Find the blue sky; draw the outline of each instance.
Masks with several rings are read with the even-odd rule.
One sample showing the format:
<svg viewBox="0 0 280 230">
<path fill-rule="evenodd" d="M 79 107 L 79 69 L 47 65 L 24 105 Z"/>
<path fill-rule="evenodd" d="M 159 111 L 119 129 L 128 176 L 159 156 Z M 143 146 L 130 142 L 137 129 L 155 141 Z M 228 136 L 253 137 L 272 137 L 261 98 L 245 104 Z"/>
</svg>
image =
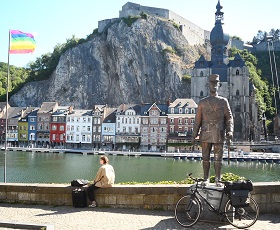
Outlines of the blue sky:
<svg viewBox="0 0 280 230">
<path fill-rule="evenodd" d="M 0 62 L 8 62 L 8 49 L 9 29 L 14 29 L 35 34 L 35 39 L 37 43 L 37 48 L 33 54 L 26 54 L 10 55 L 10 65 L 13 65 L 25 67 L 30 61 L 34 61 L 43 54 L 53 51 L 54 45 L 65 43 L 67 38 L 71 38 L 74 35 L 79 38 L 84 38 L 98 27 L 98 21 L 105 19 L 118 17 L 120 9 L 128 0 L 81 0 L 77 1 L 71 0 L 50 0 L 46 1 L 36 0 L 6 0 L 1 1 L 0 14 Z M 236 35 L 240 37 L 245 41 L 251 41 L 259 29 L 268 32 L 272 29 L 280 29 L 280 13 L 279 15 L 280 4 L 280 0 L 270 0 L 263 2 L 252 0 L 220 0 L 224 14 L 224 30 L 232 36 Z M 130 1 L 141 5 L 168 9 L 196 24 L 202 28 L 211 31 L 214 25 L 217 0 L 133 0 Z"/>
</svg>

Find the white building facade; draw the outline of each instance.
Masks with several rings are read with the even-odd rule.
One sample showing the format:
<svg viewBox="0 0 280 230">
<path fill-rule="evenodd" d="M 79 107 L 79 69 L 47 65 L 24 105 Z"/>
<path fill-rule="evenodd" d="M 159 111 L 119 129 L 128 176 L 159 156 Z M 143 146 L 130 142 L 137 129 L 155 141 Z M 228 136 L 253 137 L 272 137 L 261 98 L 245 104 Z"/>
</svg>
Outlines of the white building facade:
<svg viewBox="0 0 280 230">
<path fill-rule="evenodd" d="M 121 150 L 133 150 L 137 148 L 139 148 L 140 142 L 140 136 L 141 114 L 141 106 L 139 105 L 121 105 L 118 109 L 116 115 L 116 144 L 118 149 Z"/>
<path fill-rule="evenodd" d="M 66 118 L 66 143 L 71 145 L 69 146 L 72 147 L 76 147 L 78 148 L 84 146 L 88 146 L 92 144 L 92 111 L 88 110 L 73 110 L 73 112 L 68 114 Z"/>
</svg>

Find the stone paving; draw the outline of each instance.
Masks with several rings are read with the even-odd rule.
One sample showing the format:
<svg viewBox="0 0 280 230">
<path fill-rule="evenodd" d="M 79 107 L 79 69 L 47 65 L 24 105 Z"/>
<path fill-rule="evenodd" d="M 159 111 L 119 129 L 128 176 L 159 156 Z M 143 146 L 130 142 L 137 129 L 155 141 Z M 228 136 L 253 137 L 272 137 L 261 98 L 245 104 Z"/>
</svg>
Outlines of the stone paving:
<svg viewBox="0 0 280 230">
<path fill-rule="evenodd" d="M 176 221 L 174 217 L 174 213 L 170 211 L 166 211 L 131 209 L 121 209 L 103 208 L 99 207 L 95 208 L 76 208 L 69 206 L 59 206 L 55 207 L 51 206 L 12 204 L 0 204 L 0 223 L 7 222 L 38 224 L 46 224 L 53 225 L 55 230 L 99 229 L 114 230 L 146 230 L 153 229 L 157 230 L 178 229 L 183 229 Z M 259 220 L 249 229 L 258 230 L 280 230 L 280 215 L 272 215 L 266 214 L 264 215 L 260 215 Z M 226 223 L 214 223 L 198 222 L 195 226 L 188 229 L 201 229 L 205 230 L 222 229 L 236 229 Z M 12 228 L 0 228 L 2 230 Z"/>
</svg>

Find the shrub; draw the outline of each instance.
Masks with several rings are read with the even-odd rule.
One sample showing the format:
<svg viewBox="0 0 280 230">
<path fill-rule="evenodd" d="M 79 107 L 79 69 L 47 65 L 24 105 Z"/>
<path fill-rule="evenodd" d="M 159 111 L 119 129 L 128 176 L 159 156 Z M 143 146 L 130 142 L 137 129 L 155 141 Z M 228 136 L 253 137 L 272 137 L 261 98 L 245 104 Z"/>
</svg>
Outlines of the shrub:
<svg viewBox="0 0 280 230">
<path fill-rule="evenodd" d="M 191 82 L 191 76 L 189 75 L 183 75 L 182 77 L 182 81 L 189 82 Z"/>
<path fill-rule="evenodd" d="M 129 27 L 136 21 L 141 17 L 138 16 L 128 16 L 128 18 L 122 18 L 122 19 L 127 25 Z"/>
<path fill-rule="evenodd" d="M 168 46 L 161 51 L 163 52 L 167 52 L 172 54 L 176 54 L 176 52 L 172 47 Z"/>
<path fill-rule="evenodd" d="M 147 20 L 148 15 L 142 11 L 140 15 L 142 19 L 143 19 Z"/>
</svg>

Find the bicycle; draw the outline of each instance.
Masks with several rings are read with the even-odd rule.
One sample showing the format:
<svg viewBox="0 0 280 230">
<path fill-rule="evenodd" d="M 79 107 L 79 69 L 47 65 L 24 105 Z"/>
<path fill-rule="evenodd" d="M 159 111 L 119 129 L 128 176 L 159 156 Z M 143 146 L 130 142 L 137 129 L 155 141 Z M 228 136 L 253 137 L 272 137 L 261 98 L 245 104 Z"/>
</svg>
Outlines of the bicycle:
<svg viewBox="0 0 280 230">
<path fill-rule="evenodd" d="M 224 181 L 220 181 L 224 186 L 224 188 L 220 189 L 216 187 L 207 187 L 198 183 L 204 181 L 204 179 L 198 178 L 192 178 L 190 173 L 189 177 L 193 179 L 195 182 L 190 188 L 190 194 L 184 196 L 180 198 L 176 204 L 175 211 L 175 217 L 177 221 L 181 226 L 186 227 L 190 227 L 196 224 L 201 216 L 202 210 L 202 201 L 208 206 L 209 210 L 224 218 L 233 226 L 237 228 L 242 229 L 247 228 L 251 226 L 257 221 L 259 214 L 259 208 L 257 203 L 251 196 L 249 190 L 229 190 L 234 192 L 228 192 L 226 188 L 231 182 Z M 221 193 L 221 197 L 219 203 L 218 208 L 215 208 L 200 192 L 204 190 L 209 190 L 216 191 Z M 236 201 L 234 194 L 239 193 L 236 191 L 241 191 L 245 197 L 240 197 L 236 200 L 242 203 L 236 203 Z M 223 211 L 222 208 L 222 204 L 225 196 L 226 201 Z"/>
</svg>

